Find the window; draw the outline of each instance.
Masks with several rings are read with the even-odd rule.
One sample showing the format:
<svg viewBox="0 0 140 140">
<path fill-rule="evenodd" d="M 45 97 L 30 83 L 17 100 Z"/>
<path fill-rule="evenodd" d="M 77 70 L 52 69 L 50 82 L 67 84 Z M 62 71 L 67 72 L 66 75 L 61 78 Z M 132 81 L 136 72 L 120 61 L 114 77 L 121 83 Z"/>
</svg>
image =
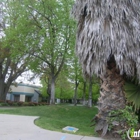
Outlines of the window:
<svg viewBox="0 0 140 140">
<path fill-rule="evenodd" d="M 31 102 L 31 96 L 26 96 L 25 98 L 25 102 Z"/>
<path fill-rule="evenodd" d="M 20 95 L 14 95 L 14 101 L 17 102 L 20 100 Z"/>
</svg>

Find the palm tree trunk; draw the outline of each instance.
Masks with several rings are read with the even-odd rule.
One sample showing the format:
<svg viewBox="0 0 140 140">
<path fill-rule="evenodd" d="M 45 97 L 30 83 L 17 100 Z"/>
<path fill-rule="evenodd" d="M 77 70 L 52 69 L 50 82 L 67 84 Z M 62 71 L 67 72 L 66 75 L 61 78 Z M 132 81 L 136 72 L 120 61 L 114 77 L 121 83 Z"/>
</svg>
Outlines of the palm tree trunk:
<svg viewBox="0 0 140 140">
<path fill-rule="evenodd" d="M 107 72 L 103 75 L 100 76 L 101 81 L 100 96 L 99 100 L 98 101 L 98 111 L 99 111 L 95 118 L 94 118 L 96 122 L 96 126 L 95 130 L 98 132 L 102 132 L 102 136 L 104 136 L 107 132 L 108 127 L 107 118 L 109 114 L 110 111 L 114 110 L 123 109 L 125 106 L 125 97 L 123 88 L 124 84 L 124 82 L 123 78 L 120 74 L 118 70 L 117 71 L 116 66 L 114 58 L 111 58 L 109 62 L 108 63 L 107 68 Z"/>
</svg>

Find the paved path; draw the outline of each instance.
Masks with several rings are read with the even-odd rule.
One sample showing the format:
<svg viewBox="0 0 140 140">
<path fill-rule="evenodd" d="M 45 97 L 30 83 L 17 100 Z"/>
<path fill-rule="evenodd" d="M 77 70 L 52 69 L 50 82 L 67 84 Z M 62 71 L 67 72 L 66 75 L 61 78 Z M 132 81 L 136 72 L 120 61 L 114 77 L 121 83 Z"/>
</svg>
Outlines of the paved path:
<svg viewBox="0 0 140 140">
<path fill-rule="evenodd" d="M 0 140 L 104 140 L 100 138 L 90 137 L 75 135 L 64 133 L 52 131 L 47 130 L 40 128 L 34 124 L 34 120 L 38 118 L 39 117 L 31 116 L 24 116 L 12 115 L 8 115 L 0 114 Z"/>
</svg>

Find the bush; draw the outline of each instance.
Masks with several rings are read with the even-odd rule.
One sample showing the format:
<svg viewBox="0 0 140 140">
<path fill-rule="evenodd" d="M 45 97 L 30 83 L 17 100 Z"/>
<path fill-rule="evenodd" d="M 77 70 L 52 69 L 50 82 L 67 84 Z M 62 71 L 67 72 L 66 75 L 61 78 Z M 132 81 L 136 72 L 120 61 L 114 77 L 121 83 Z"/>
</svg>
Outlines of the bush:
<svg viewBox="0 0 140 140">
<path fill-rule="evenodd" d="M 10 100 L 6 100 L 7 103 L 12 101 Z"/>
<path fill-rule="evenodd" d="M 23 106 L 24 102 L 20 101 L 18 102 L 17 103 L 18 106 Z"/>
<path fill-rule="evenodd" d="M 33 102 L 29 102 L 28 105 L 31 106 L 35 106 Z"/>
<path fill-rule="evenodd" d="M 28 106 L 30 104 L 27 102 L 23 102 L 23 106 Z"/>
<path fill-rule="evenodd" d="M 18 106 L 18 103 L 17 102 L 13 102 L 12 106 Z"/>
<path fill-rule="evenodd" d="M 33 101 L 34 106 L 38 106 L 38 103 L 34 102 Z"/>
<path fill-rule="evenodd" d="M 0 106 L 9 106 L 9 104 L 7 103 L 2 102 L 4 103 L 0 103 Z"/>
<path fill-rule="evenodd" d="M 44 102 L 40 102 L 38 103 L 41 107 L 41 105 L 50 105 L 48 103 Z"/>
<path fill-rule="evenodd" d="M 48 103 L 44 102 L 37 103 L 35 102 L 24 102 L 22 101 L 16 102 L 8 100 L 7 99 L 6 104 L 4 101 L 0 101 L 0 106 L 36 106 L 40 105 L 40 106 L 44 105 L 48 105 Z"/>
<path fill-rule="evenodd" d="M 116 132 L 120 135 L 123 140 L 125 140 L 127 138 L 126 131 L 127 131 L 131 128 L 136 129 L 138 126 L 138 118 L 134 112 L 131 106 L 126 106 L 126 108 L 124 109 L 116 110 L 112 111 L 109 113 L 108 122 L 109 125 L 108 130 L 112 132 Z M 116 127 L 114 124 L 114 123 L 118 124 Z M 118 129 L 117 127 L 118 125 Z"/>
<path fill-rule="evenodd" d="M 4 103 L 4 101 L 2 100 L 0 100 L 0 103 Z"/>
<path fill-rule="evenodd" d="M 12 101 L 7 101 L 7 103 L 9 106 L 13 106 L 14 102 Z"/>
</svg>

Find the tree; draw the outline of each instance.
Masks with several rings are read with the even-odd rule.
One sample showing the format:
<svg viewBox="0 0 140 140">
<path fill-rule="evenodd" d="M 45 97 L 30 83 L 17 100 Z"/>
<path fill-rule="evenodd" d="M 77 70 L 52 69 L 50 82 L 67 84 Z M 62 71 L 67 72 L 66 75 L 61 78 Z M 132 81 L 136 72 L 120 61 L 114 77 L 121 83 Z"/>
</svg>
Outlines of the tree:
<svg viewBox="0 0 140 140">
<path fill-rule="evenodd" d="M 6 96 L 9 90 L 10 86 L 21 74 L 27 70 L 28 59 L 30 58 L 30 55 L 25 55 L 18 57 L 14 60 L 12 58 L 10 53 L 11 53 L 10 49 L 6 48 L 2 48 L 1 46 L 0 50 L 1 48 L 1 54 L 2 54 L 0 58 L 0 100 L 6 101 L 4 100 L 6 100 Z"/>
<path fill-rule="evenodd" d="M 87 83 L 84 79 L 83 84 L 83 106 L 87 105 L 86 104 L 86 91 Z"/>
<path fill-rule="evenodd" d="M 26 0 L 20 1 L 22 0 L 16 0 L 18 1 L 11 0 L 10 2 L 10 6 L 15 8 L 22 12 L 19 16 L 24 18 L 24 20 L 19 20 L 18 23 L 23 27 L 24 27 L 26 33 L 30 34 L 30 38 L 28 35 L 28 42 L 32 42 L 28 48 L 26 47 L 27 51 L 29 51 L 32 56 L 31 58 L 30 69 L 46 78 L 47 78 L 48 84 L 48 91 L 50 95 L 50 104 L 54 104 L 55 102 L 55 83 L 58 76 L 63 67 L 66 57 L 68 54 L 68 48 L 73 47 L 72 45 L 74 41 L 74 39 L 73 35 L 75 22 L 71 19 L 69 17 L 69 12 L 73 1 L 69 1 L 61 0 L 57 1 L 53 0 L 46 0 L 48 1 L 42 0 L 38 1 Z M 21 32 L 21 37 L 22 35 L 25 32 Z M 19 10 L 22 9 L 22 11 Z"/>
<path fill-rule="evenodd" d="M 73 83 L 70 82 L 68 78 L 68 74 L 69 74 L 67 70 L 67 66 L 64 66 L 63 70 L 61 71 L 58 78 L 56 82 L 56 96 L 59 100 L 60 98 L 62 102 L 66 100 L 72 101 L 73 95 L 74 95 L 73 90 Z"/>
<path fill-rule="evenodd" d="M 63 0 L 57 1 L 53 0 L 45 1 L 43 0 L 34 2 L 33 4 L 31 0 L 28 2 L 30 2 L 27 6 L 33 23 L 33 27 L 36 29 L 37 33 L 38 43 L 36 43 L 37 48 L 36 46 L 35 50 L 37 53 L 33 55 L 34 57 L 34 63 L 30 64 L 32 65 L 36 64 L 33 67 L 34 70 L 39 72 L 40 73 L 44 73 L 48 79 L 48 90 L 50 97 L 50 104 L 54 104 L 55 102 L 55 88 L 56 80 L 62 69 L 67 55 L 68 55 L 68 49 L 70 48 L 74 41 L 72 34 L 74 29 L 73 27 L 74 23 L 69 17 L 69 13 L 71 5 L 71 2 Z"/>
<path fill-rule="evenodd" d="M 89 92 L 88 96 L 89 94 L 88 103 L 88 107 L 90 107 L 91 109 L 92 105 L 92 93 L 93 95 L 92 91 L 93 81 L 93 77 L 90 77 L 89 80 Z"/>
<path fill-rule="evenodd" d="M 27 37 L 26 31 L 22 36 L 19 34 L 15 34 L 15 30 L 19 31 L 19 27 L 21 29 L 21 27 L 18 22 L 22 18 L 21 16 L 17 17 L 17 15 L 20 13 L 17 11 L 14 10 L 16 9 L 12 9 L 12 11 L 10 11 L 11 9 L 7 7 L 8 6 L 3 4 L 5 3 L 1 3 L 1 11 L 0 11 L 2 19 L 0 20 L 2 21 L 0 26 L 2 35 L 0 39 L 0 100 L 6 101 L 6 96 L 9 90 L 10 86 L 21 74 L 27 70 L 27 65 L 30 59 L 30 53 L 27 53 L 24 47 L 27 45 L 26 43 Z M 10 19 L 12 15 L 13 19 Z M 20 34 L 22 31 L 22 30 L 20 30 Z M 24 44 L 23 42 L 24 39 Z M 14 13 L 14 17 L 13 15 Z M 20 48 L 21 46 L 21 50 Z"/>
<path fill-rule="evenodd" d="M 82 94 L 83 104 L 85 107 L 87 99 L 88 101 L 88 107 L 92 107 L 93 102 L 95 105 L 97 102 L 97 100 L 99 96 L 99 83 L 98 79 L 95 75 L 91 77 L 89 78 L 91 79 L 86 79 L 82 77 L 82 75 L 81 73 L 79 88 L 81 92 L 82 90 Z"/>
<path fill-rule="evenodd" d="M 77 58 L 74 58 L 74 65 L 73 63 L 74 67 L 74 85 L 75 83 L 74 92 L 74 103 L 75 107 L 77 104 L 77 100 L 78 88 L 80 80 L 79 75 L 80 77 L 80 73 L 79 66 Z"/>
<path fill-rule="evenodd" d="M 47 90 L 49 90 L 46 85 L 48 84 L 48 77 L 47 79 L 46 75 L 42 75 L 41 79 L 40 77 L 42 87 L 41 88 L 41 92 L 43 97 L 46 98 L 46 99 L 49 104 L 50 98 L 49 91 Z"/>
<path fill-rule="evenodd" d="M 68 75 L 67 68 L 64 68 L 67 66 L 64 66 L 64 67 L 61 71 L 55 83 L 56 86 L 55 91 L 55 97 L 59 99 L 63 102 L 65 100 L 72 99 L 73 97 L 73 82 L 72 84 L 69 80 L 68 82 Z M 47 76 L 46 78 L 42 76 L 41 79 L 42 86 L 41 90 L 43 94 L 44 97 L 47 97 L 48 101 L 49 101 L 50 96 L 49 98 L 50 93 L 49 95 L 50 92 L 47 90 L 51 90 L 47 88 L 51 86 L 46 87 L 47 84 L 48 86 L 48 80 Z"/>
<path fill-rule="evenodd" d="M 138 0 L 133 1 L 129 0 L 100 1 L 88 0 L 76 0 L 74 7 L 73 5 L 72 13 L 77 21 L 78 27 L 77 31 L 76 48 L 77 55 L 82 65 L 83 73 L 85 76 L 90 77 L 94 74 L 100 77 L 101 84 L 100 91 L 100 97 L 98 101 L 98 113 L 94 119 L 96 122 L 96 131 L 102 131 L 102 136 L 106 135 L 108 128 L 108 124 L 107 120 L 110 111 L 124 108 L 126 103 L 125 100 L 125 96 L 123 88 L 124 84 L 124 80 L 123 75 L 132 76 L 136 74 L 140 80 L 140 58 L 139 54 L 140 50 L 140 7 L 139 9 L 140 1 Z M 120 123 L 118 127 L 122 125 Z"/>
</svg>

